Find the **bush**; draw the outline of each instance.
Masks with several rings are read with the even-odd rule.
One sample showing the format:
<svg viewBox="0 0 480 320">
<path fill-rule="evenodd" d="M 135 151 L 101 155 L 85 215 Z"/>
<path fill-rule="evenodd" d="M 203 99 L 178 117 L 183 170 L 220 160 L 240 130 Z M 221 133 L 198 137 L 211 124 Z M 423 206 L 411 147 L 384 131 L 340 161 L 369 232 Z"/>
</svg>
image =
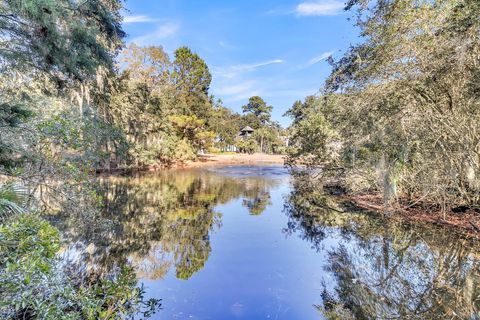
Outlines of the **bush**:
<svg viewBox="0 0 480 320">
<path fill-rule="evenodd" d="M 137 282 L 133 270 L 127 266 L 117 270 L 107 277 L 93 277 L 79 265 L 70 265 L 68 270 L 66 264 L 61 264 L 60 260 L 56 254 L 60 247 L 60 235 L 58 230 L 41 218 L 28 214 L 23 214 L 12 218 L 0 227 L 0 318 L 9 319 L 123 319 L 142 312 L 146 317 L 153 313 L 159 306 L 158 300 L 143 301 L 144 290 L 136 286 Z"/>
<path fill-rule="evenodd" d="M 258 147 L 257 143 L 255 139 L 251 137 L 246 140 L 240 140 L 237 144 L 237 146 L 240 152 L 245 153 L 253 154 L 257 149 Z"/>
</svg>

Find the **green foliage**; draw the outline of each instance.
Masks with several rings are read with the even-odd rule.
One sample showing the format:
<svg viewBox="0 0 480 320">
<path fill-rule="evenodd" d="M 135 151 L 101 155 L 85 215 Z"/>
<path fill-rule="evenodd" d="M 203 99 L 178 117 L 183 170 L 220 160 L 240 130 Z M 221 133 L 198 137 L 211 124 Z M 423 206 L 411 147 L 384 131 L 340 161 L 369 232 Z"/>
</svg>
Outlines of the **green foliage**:
<svg viewBox="0 0 480 320">
<path fill-rule="evenodd" d="M 174 53 L 175 59 L 173 63 L 174 65 L 172 76 L 176 89 L 184 93 L 193 95 L 202 93 L 206 96 L 208 96 L 208 92 L 212 78 L 207 65 L 196 53 L 192 52 L 190 48 L 186 47 L 179 47 Z"/>
<path fill-rule="evenodd" d="M 13 214 L 17 214 L 24 213 L 23 205 L 25 202 L 27 197 L 26 190 L 20 187 L 13 184 L 7 184 L 3 185 L 0 185 L 0 218 L 3 218 L 9 215 Z"/>
<path fill-rule="evenodd" d="M 52 227 L 49 223 L 31 215 L 21 215 L 16 219 L 4 226 L 0 227 L 0 266 L 5 273 L 19 274 L 22 282 L 28 285 L 33 273 L 38 272 L 47 273 L 51 271 L 52 267 L 50 263 L 59 249 L 59 243 L 60 239 L 58 230 Z"/>
<path fill-rule="evenodd" d="M 252 154 L 257 150 L 257 141 L 252 137 L 249 138 L 245 140 L 239 140 L 236 144 L 240 152 Z"/>
<path fill-rule="evenodd" d="M 143 300 L 143 290 L 136 287 L 137 282 L 131 268 L 125 267 L 109 277 L 96 279 L 88 278 L 84 275 L 69 272 L 66 266 L 61 265 L 56 255 L 60 247 L 60 238 L 59 231 L 44 220 L 30 214 L 23 214 L 8 221 L 0 227 L 0 282 L 2 289 L 0 293 L 0 314 L 2 318 L 15 319 L 31 318 L 48 319 L 122 319 L 142 311 L 148 316 L 158 308 L 158 300 L 147 301 Z"/>
<path fill-rule="evenodd" d="M 33 112 L 26 107 L 22 102 L 11 98 L 7 98 L 3 95 L 0 95 L 0 133 L 2 128 L 17 127 L 23 122 L 29 119 L 33 116 Z M 0 136 L 0 166 L 3 166 L 7 168 L 13 168 L 17 162 L 21 162 L 21 156 L 19 156 L 14 151 L 14 147 L 2 136 Z"/>
<path fill-rule="evenodd" d="M 242 107 L 244 113 L 249 113 L 254 115 L 256 119 L 258 119 L 260 126 L 252 126 L 255 130 L 261 126 L 266 124 L 270 121 L 272 108 L 271 106 L 267 106 L 266 102 L 262 98 L 258 96 L 254 96 L 249 99 L 248 104 Z"/>
<path fill-rule="evenodd" d="M 220 100 L 214 104 L 213 109 L 207 123 L 209 130 L 215 132 L 217 140 L 215 145 L 221 150 L 225 150 L 226 147 L 235 144 L 235 138 L 239 131 L 242 125 L 241 120 L 241 116 L 233 112 L 229 109 L 223 106 L 222 101 Z"/>
<path fill-rule="evenodd" d="M 314 97 L 307 97 L 304 103 L 296 102 L 292 108 L 286 114 L 293 117 L 291 140 L 292 146 L 289 151 L 290 159 L 297 160 L 309 166 L 313 166 L 324 165 L 334 161 L 339 156 L 336 153 L 337 146 L 341 142 L 336 139 L 337 135 L 333 125 L 330 120 L 332 115 L 325 109 L 321 101 L 316 101 Z"/>
<path fill-rule="evenodd" d="M 264 126 L 254 131 L 253 136 L 256 140 L 259 147 L 260 152 L 269 153 L 279 153 L 281 145 L 282 147 L 284 143 L 281 141 L 280 136 L 282 133 L 282 128 L 277 123 L 272 123 L 272 124 Z"/>
<path fill-rule="evenodd" d="M 101 73 L 113 69 L 114 56 L 122 44 L 124 33 L 121 28 L 121 17 L 119 13 L 122 6 L 121 2 L 116 0 L 100 0 L 77 2 L 63 0 L 19 1 L 3 1 L 0 5 L 0 27 L 1 43 L 0 58 L 2 62 L 2 75 L 0 101 L 1 110 L 0 115 L 0 166 L 11 171 L 23 164 L 31 154 L 23 147 L 29 144 L 23 138 L 37 134 L 27 125 L 19 126 L 29 120 L 33 120 L 33 110 L 45 113 L 48 105 L 43 103 L 51 97 L 72 98 L 64 96 L 71 90 L 80 89 L 82 98 L 88 100 L 89 85 L 94 79 L 99 80 Z M 8 141 L 9 135 L 21 137 L 16 142 Z M 77 91 L 75 97 L 80 97 Z"/>
<path fill-rule="evenodd" d="M 120 76 L 112 75 L 111 84 L 113 93 L 108 105 L 103 111 L 114 125 L 120 128 L 125 134 L 128 145 L 128 153 L 129 157 L 126 165 L 142 166 L 167 164 L 179 160 L 195 159 L 198 151 L 207 150 L 213 145 L 213 139 L 218 135 L 210 129 L 219 127 L 211 124 L 212 116 L 215 112 L 211 100 L 208 95 L 211 78 L 207 65 L 197 54 L 185 47 L 179 48 L 175 53 L 175 59 L 171 63 L 168 56 L 161 47 L 140 47 L 131 43 L 122 54 L 121 59 L 126 65 Z"/>
<path fill-rule="evenodd" d="M 134 270 L 126 265 L 102 275 L 87 270 L 85 265 L 63 260 L 57 254 L 60 248 L 60 233 L 46 221 L 28 212 L 67 212 L 79 232 L 85 232 L 92 221 L 105 222 L 98 219 L 98 207 L 101 199 L 92 188 L 89 174 L 95 169 L 126 161 L 128 149 L 127 134 L 109 109 L 115 87 L 110 80 L 116 79 L 114 61 L 118 49 L 123 45 L 120 12 L 122 2 L 115 0 L 68 1 L 38 0 L 14 1 L 3 1 L 0 5 L 0 58 L 1 62 L 0 97 L 0 173 L 2 181 L 13 181 L 0 188 L 0 298 L 0 317 L 7 319 L 124 319 L 143 312 L 148 316 L 158 307 L 158 300 L 145 301 L 143 288 L 138 288 Z M 151 55 L 161 61 L 158 52 L 151 49 Z M 133 90 L 141 97 L 145 90 Z M 135 88 L 143 88 L 137 83 Z"/>
<path fill-rule="evenodd" d="M 480 110 L 477 59 L 480 49 L 478 34 L 480 27 L 478 2 L 469 0 L 413 1 L 396 0 L 392 1 L 350 1 L 349 7 L 358 11 L 358 22 L 365 41 L 350 49 L 340 60 L 331 61 L 333 70 L 326 82 L 323 97 L 306 99 L 305 103 L 296 103 L 288 113 L 293 119 L 293 145 L 291 149 L 292 160 L 323 168 L 322 173 L 331 173 L 350 187 L 352 182 L 358 186 L 363 185 L 363 190 L 376 189 L 383 192 L 386 205 L 405 200 L 410 204 L 420 199 L 430 207 L 444 208 L 457 205 L 477 206 L 480 199 L 480 155 L 479 150 Z M 354 176 L 356 181 L 346 181 Z"/>
<path fill-rule="evenodd" d="M 208 119 L 212 108 L 212 104 L 209 98 L 209 89 L 212 78 L 207 65 L 205 61 L 187 47 L 179 47 L 174 54 L 175 58 L 173 62 L 173 69 L 171 72 L 171 79 L 175 92 L 174 102 L 180 109 L 181 113 L 185 115 L 194 115 L 201 119 Z"/>
<path fill-rule="evenodd" d="M 215 133 L 205 130 L 205 120 L 196 118 L 196 116 L 179 115 L 169 117 L 169 119 L 176 129 L 181 139 L 188 141 L 198 150 L 212 145 Z"/>
<path fill-rule="evenodd" d="M 12 127 L 17 126 L 21 123 L 25 121 L 33 115 L 32 111 L 27 109 L 21 104 L 15 104 L 15 102 L 11 103 L 5 102 L 0 103 L 0 126 L 7 126 L 7 125 Z"/>
<path fill-rule="evenodd" d="M 34 68 L 45 72 L 61 81 L 65 81 L 69 77 L 76 79 L 85 79 L 95 73 L 98 66 L 112 66 L 113 62 L 112 52 L 120 45 L 124 33 L 121 28 L 119 11 L 121 7 L 121 2 L 114 0 L 100 0 L 76 2 L 64 0 L 7 0 L 0 3 L 0 32 L 2 49 L 0 53 L 1 60 L 16 68 Z"/>
<path fill-rule="evenodd" d="M 241 128 L 248 126 L 254 129 L 253 137 L 257 146 L 253 149 L 252 142 L 237 142 L 237 147 L 243 152 L 253 153 L 252 149 L 267 153 L 280 153 L 283 149 L 284 143 L 281 139 L 285 132 L 278 123 L 271 121 L 271 115 L 272 107 L 267 105 L 265 101 L 260 96 L 254 96 L 249 99 L 248 104 L 243 106 L 243 112 L 245 113 L 241 119 L 240 118 Z"/>
</svg>

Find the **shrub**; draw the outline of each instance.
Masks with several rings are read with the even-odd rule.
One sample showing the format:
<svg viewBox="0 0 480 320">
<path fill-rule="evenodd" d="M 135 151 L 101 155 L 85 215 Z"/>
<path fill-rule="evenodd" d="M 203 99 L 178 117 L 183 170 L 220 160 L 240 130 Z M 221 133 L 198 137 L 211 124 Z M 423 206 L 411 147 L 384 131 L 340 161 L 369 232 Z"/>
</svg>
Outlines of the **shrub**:
<svg viewBox="0 0 480 320">
<path fill-rule="evenodd" d="M 143 288 L 138 288 L 133 270 L 129 267 L 122 267 L 106 277 L 94 277 L 79 265 L 70 265 L 68 269 L 60 260 L 56 254 L 60 247 L 60 232 L 44 220 L 34 215 L 28 214 L 23 214 L 12 218 L 0 227 L 0 319 L 123 319 L 142 312 L 146 317 L 153 313 L 159 306 L 159 300 L 145 301 Z"/>
</svg>

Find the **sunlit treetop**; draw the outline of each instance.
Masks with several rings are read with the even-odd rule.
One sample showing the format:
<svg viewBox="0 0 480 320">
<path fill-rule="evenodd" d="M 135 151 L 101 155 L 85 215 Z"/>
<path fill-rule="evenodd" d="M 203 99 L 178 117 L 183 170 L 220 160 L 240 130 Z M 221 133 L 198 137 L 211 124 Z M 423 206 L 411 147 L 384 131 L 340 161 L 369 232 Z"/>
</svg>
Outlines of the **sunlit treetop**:
<svg viewBox="0 0 480 320">
<path fill-rule="evenodd" d="M 24 71 L 32 69 L 41 71 L 61 81 L 76 80 L 84 80 L 95 73 L 96 69 L 102 65 L 110 69 L 113 65 L 113 57 L 122 44 L 121 40 L 125 35 L 121 27 L 121 17 L 119 11 L 122 6 L 120 0 L 89 0 L 85 1 L 53 0 L 7 0 L 0 3 L 0 66 L 3 71 L 10 69 Z"/>
</svg>

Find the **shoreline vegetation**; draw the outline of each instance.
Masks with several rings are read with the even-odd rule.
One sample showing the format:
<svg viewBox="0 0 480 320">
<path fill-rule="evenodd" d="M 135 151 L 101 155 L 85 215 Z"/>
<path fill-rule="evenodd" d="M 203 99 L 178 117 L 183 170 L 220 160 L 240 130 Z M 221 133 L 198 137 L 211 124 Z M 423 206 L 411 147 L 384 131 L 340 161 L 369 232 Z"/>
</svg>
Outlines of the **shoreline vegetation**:
<svg viewBox="0 0 480 320">
<path fill-rule="evenodd" d="M 433 224 L 451 226 L 476 235 L 480 232 L 480 110 L 479 64 L 480 42 L 478 36 L 480 29 L 480 2 L 475 0 L 403 1 L 349 1 L 347 8 L 356 12 L 356 24 L 363 40 L 348 49 L 340 58 L 332 57 L 328 59 L 332 69 L 319 93 L 296 102 L 286 114 L 292 118 L 287 162 L 292 166 L 303 164 L 308 172 L 299 178 L 315 176 L 313 185 L 321 191 L 331 180 L 356 202 L 367 209 L 400 213 L 413 221 L 426 221 Z"/>
<path fill-rule="evenodd" d="M 407 222 L 414 223 L 421 223 L 429 225 L 433 225 L 450 229 L 471 238 L 480 239 L 480 213 L 473 209 L 461 206 L 454 208 L 447 212 L 433 207 L 421 207 L 421 202 L 415 205 L 399 202 L 386 207 L 383 201 L 383 196 L 381 192 L 372 192 L 350 193 L 342 189 L 340 184 L 331 184 L 324 187 L 324 192 L 332 195 L 341 202 L 349 203 L 357 209 L 368 211 L 393 219 L 400 219 Z M 250 165 L 286 165 L 287 155 L 277 155 L 257 153 L 252 154 L 234 153 L 218 153 L 214 154 L 209 154 L 199 155 L 197 161 L 181 161 L 173 163 L 167 166 L 152 166 L 148 167 L 116 170 L 109 172 L 103 171 L 99 173 L 102 175 L 133 172 L 151 172 L 165 170 L 177 170 L 208 167 L 231 165 L 231 166 Z"/>
<path fill-rule="evenodd" d="M 336 197 L 340 200 L 351 204 L 358 209 L 372 212 L 388 217 L 386 218 L 397 219 L 411 223 L 421 223 L 445 228 L 457 232 L 461 235 L 476 239 L 480 239 L 480 214 L 475 210 L 464 208 L 459 208 L 458 211 L 443 212 L 439 210 L 423 208 L 413 207 L 406 205 L 395 205 L 385 209 L 382 199 L 381 193 L 371 193 L 369 194 L 351 194 L 337 195 Z"/>
</svg>

